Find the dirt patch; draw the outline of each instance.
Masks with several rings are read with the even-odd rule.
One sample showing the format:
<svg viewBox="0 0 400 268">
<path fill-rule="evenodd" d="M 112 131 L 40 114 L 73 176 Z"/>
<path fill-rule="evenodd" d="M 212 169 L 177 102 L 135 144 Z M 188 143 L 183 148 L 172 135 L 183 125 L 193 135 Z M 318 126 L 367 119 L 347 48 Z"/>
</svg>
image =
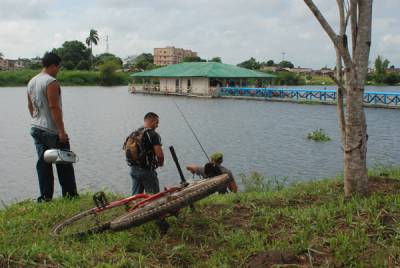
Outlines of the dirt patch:
<svg viewBox="0 0 400 268">
<path fill-rule="evenodd" d="M 400 193 L 400 180 L 392 179 L 393 178 L 379 177 L 370 177 L 369 180 L 368 185 L 368 189 L 370 194 L 376 193 L 391 194 L 396 194 Z"/>
<path fill-rule="evenodd" d="M 267 251 L 265 252 L 260 252 L 253 255 L 248 258 L 246 265 L 246 267 L 252 268 L 279 267 L 285 264 L 285 267 L 305 267 L 305 258 L 297 256 L 292 252 L 288 251 Z"/>
</svg>

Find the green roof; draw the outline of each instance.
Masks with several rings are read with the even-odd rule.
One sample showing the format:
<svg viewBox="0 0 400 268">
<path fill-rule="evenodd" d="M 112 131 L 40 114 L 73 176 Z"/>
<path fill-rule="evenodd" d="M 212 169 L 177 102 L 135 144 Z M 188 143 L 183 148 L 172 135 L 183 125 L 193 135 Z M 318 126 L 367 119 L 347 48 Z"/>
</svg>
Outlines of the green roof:
<svg viewBox="0 0 400 268">
<path fill-rule="evenodd" d="M 135 77 L 198 77 L 221 78 L 271 78 L 276 76 L 266 73 L 252 70 L 232 65 L 214 62 L 187 62 L 185 63 L 175 64 L 160 68 L 152 70 L 135 73 L 130 76 Z"/>
</svg>

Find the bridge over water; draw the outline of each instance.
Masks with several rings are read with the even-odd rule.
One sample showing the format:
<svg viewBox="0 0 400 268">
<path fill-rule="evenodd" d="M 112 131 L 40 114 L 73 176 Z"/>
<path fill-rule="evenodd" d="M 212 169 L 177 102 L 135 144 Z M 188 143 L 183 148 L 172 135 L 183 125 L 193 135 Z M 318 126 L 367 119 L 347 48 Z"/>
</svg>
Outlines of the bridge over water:
<svg viewBox="0 0 400 268">
<path fill-rule="evenodd" d="M 253 97 L 258 98 L 297 101 L 301 102 L 304 101 L 311 101 L 327 103 L 336 103 L 337 94 L 336 90 L 321 89 L 323 90 L 306 89 L 266 88 L 249 88 L 227 87 L 222 87 L 219 92 L 219 96 L 225 97 L 223 96 L 244 97 L 249 98 Z M 400 92 L 364 92 L 364 104 L 367 106 L 377 106 L 391 108 L 400 108 Z"/>
</svg>

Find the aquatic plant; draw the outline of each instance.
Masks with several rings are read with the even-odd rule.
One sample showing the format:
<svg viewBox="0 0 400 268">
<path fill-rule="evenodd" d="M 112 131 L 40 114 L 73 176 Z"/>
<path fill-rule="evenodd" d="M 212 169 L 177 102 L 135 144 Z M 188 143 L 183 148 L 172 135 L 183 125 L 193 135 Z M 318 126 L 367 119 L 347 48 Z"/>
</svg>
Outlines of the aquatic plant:
<svg viewBox="0 0 400 268">
<path fill-rule="evenodd" d="M 323 141 L 329 141 L 332 139 L 322 130 L 324 129 L 319 128 L 312 132 L 307 134 L 307 139 L 316 141 L 320 142 Z"/>
</svg>

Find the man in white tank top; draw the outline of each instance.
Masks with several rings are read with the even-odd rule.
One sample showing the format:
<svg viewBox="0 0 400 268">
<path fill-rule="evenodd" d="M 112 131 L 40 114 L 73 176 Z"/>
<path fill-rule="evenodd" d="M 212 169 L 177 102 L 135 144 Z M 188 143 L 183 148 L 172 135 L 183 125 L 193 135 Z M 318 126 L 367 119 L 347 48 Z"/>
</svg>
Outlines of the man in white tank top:
<svg viewBox="0 0 400 268">
<path fill-rule="evenodd" d="M 60 69 L 61 58 L 54 53 L 46 53 L 42 60 L 44 70 L 29 81 L 27 89 L 28 103 L 28 107 L 32 120 L 31 136 L 33 137 L 38 156 L 38 160 L 36 165 L 39 181 L 40 195 L 37 202 L 49 201 L 53 198 L 54 188 L 54 178 L 52 164 L 46 163 L 43 156 L 45 151 L 52 148 L 63 149 L 69 149 L 70 148 L 68 135 L 66 133 L 63 120 L 62 107 L 61 89 L 56 77 Z M 73 197 L 78 195 L 77 190 L 74 171 L 72 164 L 56 164 L 59 181 L 62 189 L 62 193 L 64 197 Z"/>
</svg>

